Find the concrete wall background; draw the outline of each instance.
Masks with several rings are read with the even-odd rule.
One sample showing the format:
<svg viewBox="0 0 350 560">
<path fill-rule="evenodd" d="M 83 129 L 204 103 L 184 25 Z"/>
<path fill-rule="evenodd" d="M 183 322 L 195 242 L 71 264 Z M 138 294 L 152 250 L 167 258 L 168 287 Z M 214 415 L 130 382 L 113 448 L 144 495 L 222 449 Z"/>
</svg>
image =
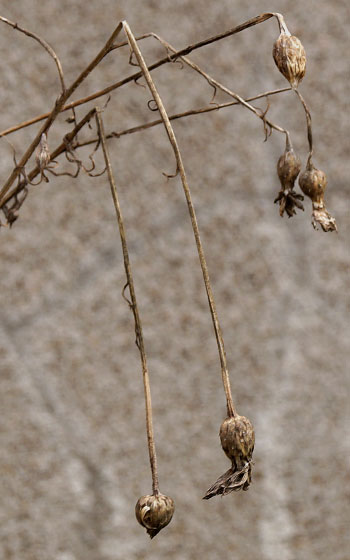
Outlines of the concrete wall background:
<svg viewBox="0 0 350 560">
<path fill-rule="evenodd" d="M 82 174 L 77 181 L 63 176 L 33 189 L 14 228 L 0 231 L 1 481 L 0 528 L 0 558 L 22 560 L 208 559 L 267 560 L 346 560 L 349 556 L 349 449 L 348 408 L 349 208 L 347 190 L 349 172 L 348 101 L 349 8 L 346 1 L 324 2 L 213 2 L 69 1 L 3 0 L 0 14 L 38 33 L 51 43 L 62 60 L 68 84 L 94 56 L 119 20 L 126 18 L 136 34 L 155 31 L 179 48 L 229 28 L 264 11 L 282 11 L 292 32 L 300 37 L 308 54 L 308 71 L 301 88 L 312 109 L 315 143 L 315 164 L 326 171 L 329 181 L 327 204 L 337 220 L 339 235 L 312 231 L 309 206 L 291 220 L 281 219 L 273 200 L 279 188 L 275 167 L 285 141 L 276 133 L 264 144 L 261 122 L 238 107 L 178 121 L 174 125 L 185 160 L 226 343 L 233 393 L 239 412 L 253 420 L 257 435 L 253 484 L 248 492 L 202 502 L 203 493 L 228 466 L 216 435 L 226 412 L 217 352 L 198 261 L 179 178 L 167 182 L 161 173 L 174 171 L 174 158 L 160 127 L 109 143 L 121 196 L 149 361 L 161 490 L 174 498 L 177 510 L 171 524 L 151 542 L 133 515 L 137 498 L 151 491 L 144 422 L 143 388 L 131 314 L 121 296 L 124 278 L 120 244 L 106 177 L 92 179 Z M 0 37 L 1 99 L 1 129 L 50 109 L 59 91 L 54 65 L 38 44 L 2 24 Z M 277 25 L 272 21 L 195 52 L 191 58 L 238 93 L 249 95 L 286 85 L 272 62 L 271 49 L 277 34 Z M 156 70 L 153 75 L 170 113 L 208 104 L 213 93 L 200 77 L 175 65 Z M 150 97 L 143 88 L 131 85 L 117 91 L 105 114 L 107 130 L 119 130 L 154 118 L 145 105 Z M 305 163 L 307 148 L 304 115 L 294 95 L 271 99 L 270 117 L 290 129 L 296 150 Z M 74 96 L 74 100 L 129 74 L 126 53 L 121 51 L 109 56 Z M 3 182 L 12 168 L 11 148 L 2 140 L 0 166 Z M 36 131 L 35 126 L 10 137 L 20 155 Z M 50 147 L 56 145 L 68 127 L 62 115 L 49 136 Z M 148 40 L 142 45 L 148 63 L 163 55 L 162 49 Z M 76 111 L 81 118 L 87 108 Z"/>
</svg>

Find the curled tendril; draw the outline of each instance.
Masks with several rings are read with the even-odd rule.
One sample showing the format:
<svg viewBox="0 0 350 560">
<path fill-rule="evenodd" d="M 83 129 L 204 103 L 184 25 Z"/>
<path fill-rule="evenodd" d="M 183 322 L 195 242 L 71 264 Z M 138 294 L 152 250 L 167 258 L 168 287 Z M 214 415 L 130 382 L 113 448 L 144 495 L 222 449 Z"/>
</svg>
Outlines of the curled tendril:
<svg viewBox="0 0 350 560">
<path fill-rule="evenodd" d="M 158 110 L 158 106 L 156 104 L 154 99 L 152 99 L 147 102 L 147 104 L 148 108 L 153 112 L 157 112 Z M 154 102 L 155 106 L 151 106 Z"/>
</svg>

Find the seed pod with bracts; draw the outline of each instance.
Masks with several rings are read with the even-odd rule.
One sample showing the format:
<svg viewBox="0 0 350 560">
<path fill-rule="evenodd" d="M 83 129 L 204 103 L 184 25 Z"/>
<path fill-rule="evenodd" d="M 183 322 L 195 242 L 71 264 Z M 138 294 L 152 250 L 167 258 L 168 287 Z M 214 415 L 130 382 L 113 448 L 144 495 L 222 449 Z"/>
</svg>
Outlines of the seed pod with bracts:
<svg viewBox="0 0 350 560">
<path fill-rule="evenodd" d="M 274 202 L 279 202 L 280 210 L 280 216 L 283 217 L 285 210 L 289 218 L 292 217 L 296 212 L 295 207 L 304 210 L 304 208 L 301 202 L 304 198 L 302 195 L 297 193 L 293 190 L 295 181 L 301 169 L 301 161 L 295 153 L 288 137 L 287 138 L 285 152 L 280 157 L 277 164 L 277 172 L 280 180 L 281 188 Z"/>
<path fill-rule="evenodd" d="M 273 58 L 279 70 L 289 82 L 293 88 L 297 88 L 299 83 L 304 77 L 306 69 L 306 57 L 305 50 L 299 39 L 296 37 L 291 35 L 287 29 L 282 28 L 280 35 L 274 44 L 273 49 Z"/>
<path fill-rule="evenodd" d="M 252 456 L 254 448 L 255 438 L 254 429 L 249 419 L 245 418 L 247 417 L 236 415 L 225 419 L 220 428 L 220 438 L 223 450 L 232 463 L 231 468 L 225 473 L 209 488 L 203 499 L 209 499 L 216 495 L 225 495 L 233 491 L 248 490 L 251 480 L 251 474 Z"/>
<path fill-rule="evenodd" d="M 315 229 L 317 229 L 317 223 L 321 225 L 323 231 L 337 231 L 337 228 L 335 220 L 327 210 L 324 201 L 324 195 L 327 184 L 327 179 L 324 172 L 314 167 L 310 158 L 306 168 L 299 178 L 299 185 L 304 194 L 310 198 L 312 202 L 312 224 Z"/>
<path fill-rule="evenodd" d="M 173 499 L 162 494 L 156 495 L 147 495 L 140 498 L 139 499 L 135 507 L 135 512 L 138 522 L 145 528 L 151 539 L 158 534 L 160 530 L 170 523 L 175 509 Z"/>
</svg>

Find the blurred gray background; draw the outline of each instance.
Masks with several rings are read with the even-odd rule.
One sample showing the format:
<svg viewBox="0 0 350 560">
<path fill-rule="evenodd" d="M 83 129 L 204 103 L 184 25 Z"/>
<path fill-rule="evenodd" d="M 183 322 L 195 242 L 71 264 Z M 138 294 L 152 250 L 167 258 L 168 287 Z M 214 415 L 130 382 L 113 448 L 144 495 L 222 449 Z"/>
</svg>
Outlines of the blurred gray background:
<svg viewBox="0 0 350 560">
<path fill-rule="evenodd" d="M 310 105 L 314 124 L 315 164 L 328 175 L 327 205 L 338 221 L 339 234 L 312 230 L 310 201 L 293 219 L 281 218 L 273 201 L 279 189 L 275 163 L 284 149 L 284 137 L 275 131 L 265 144 L 262 123 L 240 106 L 177 121 L 173 124 L 184 156 L 225 339 L 234 398 L 239 412 L 249 417 L 257 430 L 253 483 L 248 492 L 202 502 L 206 489 L 230 466 L 219 444 L 218 429 L 226 413 L 216 345 L 190 223 L 179 178 L 167 181 L 161 172 L 174 173 L 175 160 L 161 126 L 109 142 L 120 193 L 149 361 L 161 491 L 173 497 L 177 508 L 172 522 L 152 542 L 134 517 L 134 506 L 139 496 L 152 492 L 146 441 L 142 377 L 131 312 L 120 294 L 125 281 L 119 236 L 106 175 L 93 179 L 82 173 L 77 180 L 61 176 L 32 189 L 13 228 L 0 230 L 0 260 L 1 451 L 0 558 L 20 560 L 218 559 L 223 560 L 347 560 L 350 556 L 349 530 L 349 422 L 347 369 L 349 362 L 349 205 L 348 200 L 349 160 L 349 6 L 347 0 L 248 2 L 164 1 L 2 0 L 0 14 L 41 35 L 52 44 L 61 59 L 68 85 L 95 55 L 121 19 L 127 19 L 135 34 L 154 31 L 179 48 L 227 29 L 265 11 L 282 11 L 291 31 L 302 40 L 308 55 L 307 75 L 300 89 Z M 0 46 L 1 130 L 50 109 L 60 91 L 54 63 L 37 43 L 1 23 Z M 271 51 L 279 30 L 275 21 L 270 21 L 195 52 L 190 57 L 216 78 L 244 96 L 288 85 L 273 63 Z M 201 77 L 178 65 L 166 65 L 152 73 L 169 113 L 206 106 L 213 92 Z M 115 92 L 104 116 L 107 131 L 120 130 L 156 118 L 147 107 L 150 94 L 133 83 Z M 290 130 L 295 149 L 305 165 L 307 148 L 304 112 L 295 95 L 289 93 L 271 99 L 270 118 Z M 135 72 L 128 65 L 128 50 L 112 52 L 73 96 L 75 100 Z M 37 124 L 9 137 L 20 157 L 38 129 Z M 12 170 L 12 151 L 2 140 L 0 164 L 2 183 Z M 140 45 L 149 63 L 165 55 L 163 49 L 150 38 Z M 63 114 L 49 133 L 51 150 L 69 128 Z M 80 119 L 91 105 L 76 110 Z"/>
</svg>

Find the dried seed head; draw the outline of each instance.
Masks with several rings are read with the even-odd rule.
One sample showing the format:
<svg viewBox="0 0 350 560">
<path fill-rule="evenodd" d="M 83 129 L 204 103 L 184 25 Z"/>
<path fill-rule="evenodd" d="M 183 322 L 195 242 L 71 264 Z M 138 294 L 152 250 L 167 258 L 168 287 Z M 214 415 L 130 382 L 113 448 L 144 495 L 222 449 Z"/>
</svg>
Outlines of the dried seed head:
<svg viewBox="0 0 350 560">
<path fill-rule="evenodd" d="M 319 223 L 324 231 L 336 231 L 337 228 L 335 220 L 326 209 L 324 201 L 324 195 L 327 184 L 327 179 L 324 172 L 315 168 L 311 161 L 309 161 L 305 170 L 299 177 L 299 184 L 302 191 L 311 199 L 313 208 L 312 217 L 312 224 L 315 229 L 317 228 L 317 224 Z"/>
<path fill-rule="evenodd" d="M 220 428 L 220 438 L 222 447 L 226 455 L 232 462 L 236 469 L 243 467 L 247 462 L 251 461 L 254 448 L 255 438 L 254 429 L 249 419 L 243 416 L 236 415 L 235 417 L 229 417 L 224 420 Z"/>
<path fill-rule="evenodd" d="M 252 461 L 255 439 L 254 429 L 249 419 L 243 416 L 236 415 L 235 417 L 229 417 L 225 419 L 220 428 L 220 436 L 222 447 L 226 455 L 232 462 L 231 468 L 221 476 L 217 480 L 207 491 L 203 499 L 209 499 L 217 495 L 225 495 L 234 491 L 244 490 L 248 490 L 251 481 Z"/>
<path fill-rule="evenodd" d="M 286 148 L 284 153 L 280 157 L 277 164 L 277 171 L 281 184 L 281 189 L 279 192 L 277 197 L 274 202 L 279 202 L 280 208 L 280 214 L 282 218 L 285 210 L 289 218 L 296 214 L 295 206 L 304 211 L 301 201 L 305 198 L 302 195 L 297 193 L 293 190 L 295 181 L 301 169 L 301 161 L 295 153 L 292 146 L 287 138 Z"/>
<path fill-rule="evenodd" d="M 306 58 L 305 49 L 298 38 L 289 34 L 282 30 L 281 34 L 274 44 L 273 49 L 273 58 L 279 70 L 290 83 L 292 87 L 296 88 L 305 75 L 306 65 Z"/>
<path fill-rule="evenodd" d="M 174 512 L 174 503 L 171 497 L 160 494 L 158 495 L 150 495 L 142 496 L 138 501 L 135 507 L 135 512 L 138 522 L 144 527 L 145 527 L 151 539 L 163 528 L 170 523 Z"/>
<path fill-rule="evenodd" d="M 319 202 L 323 199 L 325 190 L 327 185 L 327 180 L 326 176 L 324 172 L 315 168 L 311 163 L 300 176 L 299 179 L 299 184 L 301 189 L 304 193 L 307 196 L 314 202 Z"/>
<path fill-rule="evenodd" d="M 301 167 L 301 161 L 295 153 L 291 144 L 287 144 L 285 151 L 280 157 L 277 164 L 277 171 L 282 187 L 285 188 L 288 186 L 293 187 L 296 179 L 300 171 Z"/>
</svg>

